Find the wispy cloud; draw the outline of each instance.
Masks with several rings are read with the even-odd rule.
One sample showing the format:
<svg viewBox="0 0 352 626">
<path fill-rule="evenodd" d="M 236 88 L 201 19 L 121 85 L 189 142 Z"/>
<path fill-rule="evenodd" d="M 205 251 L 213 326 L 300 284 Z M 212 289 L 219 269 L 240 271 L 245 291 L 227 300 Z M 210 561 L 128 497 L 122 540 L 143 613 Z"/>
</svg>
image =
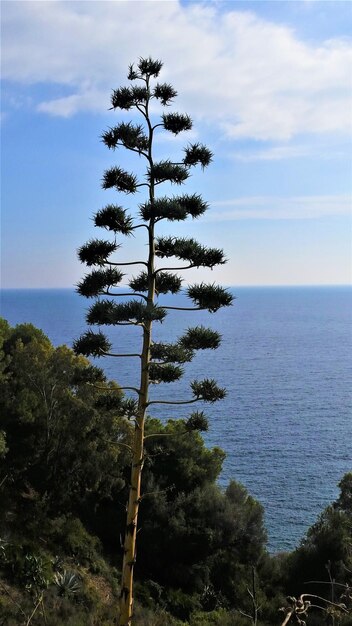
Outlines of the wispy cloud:
<svg viewBox="0 0 352 626">
<path fill-rule="evenodd" d="M 352 198 L 348 195 L 327 195 L 323 196 L 308 196 L 286 197 L 258 196 L 237 198 L 232 200 L 221 201 L 212 203 L 214 210 L 204 217 L 209 221 L 230 221 L 258 219 L 269 220 L 290 220 L 317 219 L 325 217 L 342 216 L 352 216 Z"/>
<path fill-rule="evenodd" d="M 58 2 L 14 2 L 3 3 L 3 77 L 23 84 L 56 83 L 72 89 L 71 95 L 40 102 L 37 110 L 53 115 L 69 116 L 81 111 L 106 111 L 109 90 L 124 79 L 127 63 L 147 53 L 164 59 L 166 69 L 164 79 L 173 81 L 182 95 L 178 106 L 197 113 L 199 118 L 216 125 L 227 137 L 286 141 L 301 133 L 333 133 L 346 131 L 351 126 L 350 105 L 351 100 L 352 58 L 351 42 L 345 39 L 328 40 L 320 43 L 305 43 L 289 28 L 258 17 L 253 12 L 236 10 L 235 2 L 226 12 L 216 4 L 189 3 L 185 5 L 173 0 L 166 2 Z M 281 158 L 272 152 L 271 159 Z"/>
<path fill-rule="evenodd" d="M 249 163 L 264 161 L 270 162 L 283 160 L 312 158 L 322 160 L 329 160 L 339 158 L 350 158 L 351 152 L 351 143 L 348 144 L 346 141 L 340 141 L 325 143 L 316 143 L 311 139 L 310 143 L 300 144 L 295 144 L 275 145 L 265 148 L 250 150 L 250 149 L 229 153 L 228 157 L 238 162 Z"/>
<path fill-rule="evenodd" d="M 259 161 L 278 161 L 288 159 L 292 159 L 311 156 L 314 152 L 313 146 L 303 145 L 278 145 L 266 149 L 242 152 L 234 152 L 231 156 L 234 160 L 246 163 L 249 163 Z"/>
</svg>

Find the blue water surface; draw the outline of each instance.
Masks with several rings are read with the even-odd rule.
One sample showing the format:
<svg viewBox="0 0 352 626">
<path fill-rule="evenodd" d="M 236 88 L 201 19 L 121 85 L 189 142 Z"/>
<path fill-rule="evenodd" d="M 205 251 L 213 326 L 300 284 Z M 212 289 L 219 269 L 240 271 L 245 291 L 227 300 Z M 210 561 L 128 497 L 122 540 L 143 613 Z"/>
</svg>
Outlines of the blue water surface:
<svg viewBox="0 0 352 626">
<path fill-rule="evenodd" d="M 171 311 L 163 324 L 155 324 L 155 340 L 172 341 L 190 326 L 204 324 L 220 331 L 223 337 L 222 346 L 216 351 L 202 351 L 185 369 L 185 375 L 181 382 L 155 387 L 152 391 L 153 399 L 190 399 L 189 382 L 197 378 L 215 378 L 229 391 L 225 400 L 205 408 L 210 420 L 209 432 L 205 434 L 206 445 L 223 447 L 227 455 L 219 482 L 224 486 L 232 477 L 241 482 L 264 506 L 269 539 L 269 549 L 274 552 L 290 549 L 297 545 L 318 515 L 338 494 L 337 484 L 345 473 L 352 470 L 352 396 L 351 392 L 352 304 L 352 289 L 344 287 L 241 288 L 232 289 L 236 297 L 234 306 L 220 311 L 214 315 L 204 312 Z M 1 313 L 12 325 L 29 321 L 44 331 L 55 345 L 71 343 L 86 328 L 84 315 L 89 303 L 71 290 L 2 290 L 1 295 Z M 138 359 L 106 359 L 98 361 L 109 377 L 116 379 L 123 386 L 136 386 L 139 382 Z M 140 345 L 140 329 L 122 327 L 109 330 L 115 352 L 134 352 Z M 186 407 L 153 405 L 152 414 L 164 419 L 188 416 Z M 160 304 L 186 305 L 184 296 L 163 299 Z"/>
</svg>

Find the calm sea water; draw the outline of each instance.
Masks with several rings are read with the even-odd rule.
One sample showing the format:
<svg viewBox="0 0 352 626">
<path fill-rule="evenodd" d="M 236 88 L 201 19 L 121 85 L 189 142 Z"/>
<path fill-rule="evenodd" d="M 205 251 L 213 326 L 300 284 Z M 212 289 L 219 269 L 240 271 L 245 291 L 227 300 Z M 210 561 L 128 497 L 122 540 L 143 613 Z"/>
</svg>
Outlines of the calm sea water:
<svg viewBox="0 0 352 626">
<path fill-rule="evenodd" d="M 224 486 L 231 477 L 241 482 L 264 506 L 269 539 L 269 549 L 274 552 L 290 549 L 297 545 L 317 516 L 338 494 L 337 484 L 346 471 L 352 471 L 352 398 L 351 394 L 352 290 L 344 287 L 316 288 L 234 288 L 236 299 L 234 306 L 212 315 L 204 312 L 170 312 L 164 323 L 155 326 L 156 339 L 172 341 L 188 327 L 199 324 L 209 325 L 222 333 L 223 343 L 217 351 L 203 351 L 188 365 L 182 382 L 156 387 L 153 391 L 154 398 L 184 399 L 189 397 L 189 382 L 195 378 L 213 377 L 229 391 L 226 400 L 205 408 L 210 420 L 210 430 L 204 435 L 208 446 L 222 446 L 227 455 L 220 481 Z M 84 313 L 88 302 L 69 290 L 2 290 L 1 295 L 1 313 L 12 325 L 29 321 L 43 330 L 55 345 L 71 343 L 85 328 Z M 137 359 L 107 359 L 99 360 L 109 377 L 114 378 L 122 385 L 133 386 L 138 383 Z M 115 351 L 132 352 L 139 346 L 140 328 L 114 328 L 110 334 Z M 162 419 L 187 416 L 187 408 L 156 405 L 152 413 Z M 171 301 L 173 305 L 185 303 L 181 296 Z"/>
</svg>

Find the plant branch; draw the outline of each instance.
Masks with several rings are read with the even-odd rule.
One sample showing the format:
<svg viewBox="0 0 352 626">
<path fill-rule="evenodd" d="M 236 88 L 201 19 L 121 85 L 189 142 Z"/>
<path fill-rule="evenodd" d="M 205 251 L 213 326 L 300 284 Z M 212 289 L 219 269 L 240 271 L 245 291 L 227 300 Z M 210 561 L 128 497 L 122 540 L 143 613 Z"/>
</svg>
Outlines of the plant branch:
<svg viewBox="0 0 352 626">
<path fill-rule="evenodd" d="M 100 352 L 101 355 L 105 356 L 121 358 L 130 357 L 137 357 L 141 358 L 141 354 L 135 353 L 118 354 L 114 353 L 106 352 L 102 350 Z"/>
<path fill-rule="evenodd" d="M 142 155 L 146 158 L 148 158 L 148 155 L 143 151 L 132 147 L 120 142 L 116 142 L 115 146 L 119 146 L 123 147 L 128 150 L 136 153 L 140 155 Z"/>
<path fill-rule="evenodd" d="M 330 585 L 331 583 L 330 581 L 326 581 L 310 580 L 312 581 L 307 581 L 303 583 L 306 584 L 321 584 Z M 346 584 L 340 583 L 338 583 L 334 581 L 334 586 L 340 586 L 346 588 Z"/>
<path fill-rule="evenodd" d="M 201 307 L 180 307 L 166 306 L 162 306 L 163 309 L 174 310 L 193 311 L 207 310 L 205 308 Z"/>
<path fill-rule="evenodd" d="M 31 614 L 26 623 L 26 626 L 30 626 L 29 625 L 31 621 L 34 616 L 35 613 L 42 602 L 43 598 L 43 594 L 41 594 L 41 595 Z"/>
<path fill-rule="evenodd" d="M 8 475 L 7 473 L 1 481 L 0 484 L 0 488 L 1 488 L 3 484 L 4 484 L 8 477 Z"/>
<path fill-rule="evenodd" d="M 144 440 L 154 437 L 160 437 L 179 436 L 184 436 L 189 433 L 189 431 L 185 431 L 181 433 L 155 433 L 147 435 L 144 438 Z"/>
<path fill-rule="evenodd" d="M 146 224 L 141 224 L 134 226 L 130 229 L 132 230 L 136 230 L 136 229 L 144 227 L 145 228 L 148 230 L 149 230 L 149 226 Z"/>
<path fill-rule="evenodd" d="M 138 395 L 140 392 L 137 388 L 133 387 L 119 387 L 113 388 L 95 384 L 91 383 L 86 383 L 89 385 L 95 388 L 96 389 L 102 390 L 107 392 L 111 391 L 115 392 L 119 392 L 122 390 L 130 390 L 135 391 Z"/>
<path fill-rule="evenodd" d="M 166 401 L 162 400 L 156 401 L 158 400 L 148 402 L 148 406 L 152 405 L 153 404 L 161 404 L 180 405 L 191 404 L 202 400 L 202 398 L 196 398 L 191 400 L 185 401 Z"/>
<path fill-rule="evenodd" d="M 139 297 L 143 299 L 144 299 L 147 303 L 148 299 L 145 295 L 138 293 L 112 293 L 108 290 L 101 293 L 104 295 L 119 297 Z"/>
<path fill-rule="evenodd" d="M 119 445 L 128 448 L 129 451 L 132 452 L 134 452 L 133 451 L 132 447 L 125 443 L 111 440 L 104 440 L 105 443 L 108 443 L 114 445 Z"/>
<path fill-rule="evenodd" d="M 104 264 L 108 265 L 117 266 L 124 266 L 133 265 L 142 264 L 146 266 L 149 265 L 144 261 L 125 262 L 123 262 L 117 263 L 109 261 L 108 261 Z"/>
<path fill-rule="evenodd" d="M 193 268 L 196 266 L 192 264 L 189 265 L 180 267 L 167 267 L 159 268 L 153 273 L 157 274 L 158 272 L 167 271 L 179 271 L 188 269 Z M 160 220 L 155 220 L 158 221 Z"/>
</svg>

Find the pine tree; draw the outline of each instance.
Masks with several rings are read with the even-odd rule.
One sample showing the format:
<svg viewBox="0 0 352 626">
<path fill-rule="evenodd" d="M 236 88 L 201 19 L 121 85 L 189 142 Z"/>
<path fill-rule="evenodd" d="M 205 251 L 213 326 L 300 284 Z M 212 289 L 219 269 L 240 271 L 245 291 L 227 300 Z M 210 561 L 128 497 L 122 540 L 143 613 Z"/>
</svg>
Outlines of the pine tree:
<svg viewBox="0 0 352 626">
<path fill-rule="evenodd" d="M 168 310 L 181 308 L 158 304 L 164 294 L 181 292 L 182 279 L 177 272 L 192 268 L 209 268 L 226 263 L 223 250 L 202 246 L 193 238 L 157 235 L 157 226 L 162 220 L 177 221 L 200 217 L 209 207 L 199 194 L 165 196 L 157 193 L 164 183 L 178 186 L 184 184 L 194 166 L 207 167 L 212 159 L 211 151 L 200 143 L 188 144 L 179 163 L 169 160 L 155 160 L 154 137 L 160 129 L 176 135 L 192 128 L 192 120 L 188 115 L 172 112 L 165 112 L 178 93 L 170 84 L 156 81 L 163 66 L 160 61 L 146 58 L 129 67 L 128 78 L 131 85 L 114 90 L 111 97 L 112 109 L 127 111 L 140 115 L 141 124 L 122 121 L 102 134 L 103 143 L 111 150 L 121 147 L 143 158 L 146 165 L 145 182 L 140 182 L 136 176 L 117 165 L 105 171 L 102 184 L 103 189 L 114 188 L 120 194 L 134 194 L 144 186 L 148 192 L 145 201 L 139 205 L 139 216 L 132 216 L 121 206 L 110 203 L 94 215 L 95 226 L 103 228 L 113 234 L 113 240 L 93 239 L 79 249 L 78 253 L 80 261 L 95 268 L 78 284 L 77 292 L 88 298 L 97 298 L 87 313 L 87 324 L 95 326 L 119 326 L 138 325 L 142 331 L 141 349 L 138 354 L 115 354 L 106 336 L 100 331 L 89 330 L 74 342 L 75 352 L 94 357 L 105 356 L 136 358 L 140 360 L 140 387 L 125 387 L 136 394 L 136 400 L 128 399 L 119 407 L 135 424 L 132 450 L 131 477 L 124 543 L 119 626 L 131 625 L 133 606 L 133 572 L 136 559 L 136 540 L 138 513 L 141 497 L 141 476 L 145 456 L 144 449 L 146 411 L 154 404 L 176 404 L 185 405 L 202 401 L 211 403 L 224 398 L 226 391 L 211 379 L 192 382 L 190 398 L 170 401 L 149 400 L 150 385 L 177 381 L 183 374 L 182 364 L 191 361 L 197 350 L 218 348 L 221 340 L 219 333 L 202 326 L 191 327 L 175 343 L 161 343 L 152 341 L 152 325 L 165 319 Z M 233 296 L 225 289 L 217 285 L 200 283 L 186 287 L 186 293 L 193 305 L 185 308 L 190 311 L 205 310 L 215 312 L 220 308 L 231 304 Z M 143 226 L 147 231 L 148 255 L 145 261 L 117 262 L 110 259 L 119 247 L 115 240 L 117 235 L 129 236 Z M 123 279 L 121 268 L 140 264 L 144 269 L 129 280 L 128 293 L 116 289 Z M 186 430 L 207 430 L 207 420 L 202 411 L 194 411 L 186 422 Z M 156 102 L 165 110 L 155 123 L 153 119 Z M 158 259 L 165 259 L 177 267 L 157 267 Z M 115 301 L 120 297 L 124 297 L 120 303 Z"/>
</svg>

